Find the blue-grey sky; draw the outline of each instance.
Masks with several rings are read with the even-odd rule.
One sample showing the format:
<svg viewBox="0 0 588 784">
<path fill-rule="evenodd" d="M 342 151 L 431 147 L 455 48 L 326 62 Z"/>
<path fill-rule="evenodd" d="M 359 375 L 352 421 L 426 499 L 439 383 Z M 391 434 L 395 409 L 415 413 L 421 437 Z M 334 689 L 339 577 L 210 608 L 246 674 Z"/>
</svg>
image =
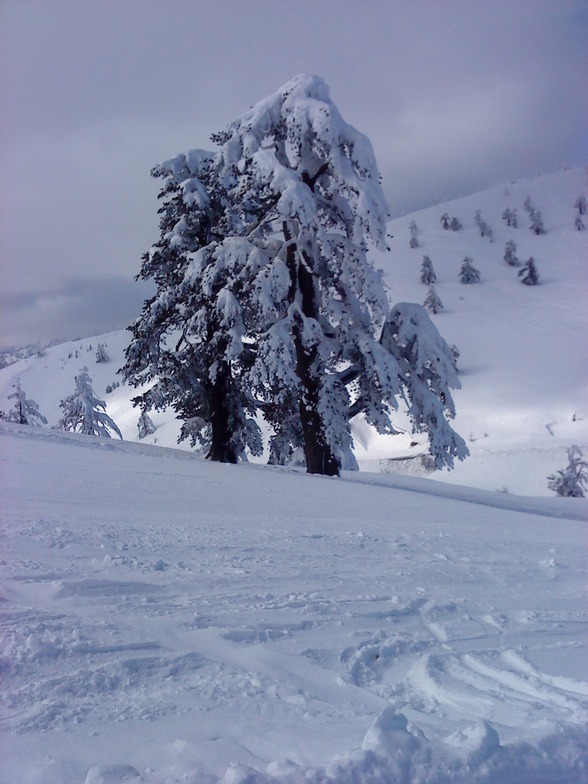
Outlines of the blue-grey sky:
<svg viewBox="0 0 588 784">
<path fill-rule="evenodd" d="M 125 326 L 138 314 L 146 290 L 133 281 L 142 254 L 158 236 L 157 183 L 148 176 L 152 165 L 192 146 L 210 148 L 209 136 L 299 72 L 314 72 L 324 78 L 343 117 L 371 138 L 393 216 L 518 177 L 531 176 L 588 162 L 588 2 L 582 0 L 151 0 L 0 0 L 0 52 L 1 342 L 3 346 L 94 334 Z"/>
</svg>

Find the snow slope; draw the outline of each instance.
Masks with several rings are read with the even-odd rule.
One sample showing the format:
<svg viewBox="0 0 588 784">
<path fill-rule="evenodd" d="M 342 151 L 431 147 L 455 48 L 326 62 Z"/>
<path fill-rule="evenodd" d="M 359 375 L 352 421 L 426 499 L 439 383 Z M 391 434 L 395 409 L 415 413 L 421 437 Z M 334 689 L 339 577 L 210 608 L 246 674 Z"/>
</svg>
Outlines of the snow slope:
<svg viewBox="0 0 588 784">
<path fill-rule="evenodd" d="M 1 670 L 2 680 L 0 780 L 8 784 L 117 784 L 121 782 L 213 784 L 399 784 L 588 782 L 588 615 L 585 601 L 587 500 L 519 497 L 447 486 L 427 479 L 355 473 L 336 479 L 309 476 L 295 469 L 211 464 L 188 452 L 6 424 L 0 424 L 2 496 Z"/>
<path fill-rule="evenodd" d="M 545 477 L 566 465 L 566 448 L 574 443 L 588 450 L 588 332 L 587 287 L 588 233 L 574 230 L 575 200 L 587 190 L 585 170 L 577 169 L 520 181 L 431 208 L 391 222 L 391 253 L 376 256 L 376 264 L 383 268 L 391 302 L 424 300 L 428 289 L 419 280 L 423 254 L 430 255 L 438 278 L 437 289 L 445 309 L 433 318 L 447 341 L 459 347 L 462 389 L 455 392 L 457 411 L 455 428 L 467 441 L 472 456 L 452 472 L 437 472 L 434 477 L 443 481 L 516 494 L 550 495 Z M 74 391 L 74 375 L 87 364 L 97 394 L 107 401 L 107 413 L 117 422 L 126 440 L 137 440 L 138 411 L 129 404 L 134 391 L 122 386 L 107 394 L 104 389 L 116 380 L 130 336 L 124 331 L 54 346 L 42 357 L 32 357 L 0 370 L 0 410 L 12 407 L 7 397 L 17 376 L 28 396 L 39 403 L 41 411 L 53 425 L 60 417 L 59 401 Z M 380 437 L 357 420 L 354 429 L 357 458 L 363 470 L 425 474 L 418 455 L 426 451 L 426 438 L 408 433 L 393 437 Z M 535 258 L 540 276 L 540 286 L 522 286 L 515 270 L 503 261 L 506 240 L 515 239 L 519 259 Z M 145 442 L 175 447 L 179 428 L 171 412 L 152 415 L 158 431 Z M 528 194 L 545 219 L 546 235 L 536 236 L 529 230 L 530 222 L 523 206 Z M 471 256 L 483 279 L 479 285 L 459 284 L 458 273 L 465 254 Z M 494 243 L 479 236 L 474 219 L 477 208 L 494 232 Z M 439 218 L 445 212 L 460 219 L 464 228 L 461 232 L 443 231 Z M 508 229 L 500 217 L 506 207 L 518 209 L 519 229 Z M 111 362 L 97 365 L 95 355 L 97 342 L 107 343 Z M 409 249 L 409 222 L 417 222 L 420 248 Z M 403 414 L 399 411 L 397 426 L 409 428 Z"/>
</svg>

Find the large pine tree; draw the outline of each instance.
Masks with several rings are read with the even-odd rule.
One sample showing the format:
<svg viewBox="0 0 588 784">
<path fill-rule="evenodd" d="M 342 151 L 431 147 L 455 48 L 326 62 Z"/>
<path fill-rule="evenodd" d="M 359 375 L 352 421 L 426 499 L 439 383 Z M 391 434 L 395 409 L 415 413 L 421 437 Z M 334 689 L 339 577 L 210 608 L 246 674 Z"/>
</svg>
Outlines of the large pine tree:
<svg viewBox="0 0 588 784">
<path fill-rule="evenodd" d="M 160 241 L 145 255 L 140 277 L 155 280 L 158 290 L 131 328 L 133 336 L 123 373 L 135 385 L 154 383 L 136 399 L 143 409 L 172 405 L 183 422 L 182 435 L 209 444 L 209 458 L 234 462 L 246 448 L 259 452 L 261 439 L 251 417 L 259 410 L 273 427 L 272 456 L 277 462 L 299 445 L 303 448 L 309 473 L 337 474 L 351 444 L 350 417 L 360 412 L 381 431 L 393 432 L 389 414 L 406 381 L 393 352 L 378 340 L 389 308 L 380 276 L 367 260 L 369 246 L 385 249 L 387 210 L 371 145 L 368 139 L 346 123 L 331 100 L 327 86 L 316 76 L 299 75 L 212 137 L 218 148 L 215 153 L 194 152 L 176 157 L 153 171 L 163 179 Z M 451 448 L 446 447 L 447 463 L 452 461 Z"/>
</svg>

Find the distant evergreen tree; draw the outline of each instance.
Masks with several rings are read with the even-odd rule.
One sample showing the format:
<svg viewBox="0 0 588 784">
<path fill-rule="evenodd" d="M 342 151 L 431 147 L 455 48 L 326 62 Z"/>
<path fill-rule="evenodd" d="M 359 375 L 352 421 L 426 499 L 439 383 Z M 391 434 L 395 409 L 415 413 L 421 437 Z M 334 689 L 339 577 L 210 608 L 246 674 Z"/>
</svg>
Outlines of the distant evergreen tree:
<svg viewBox="0 0 588 784">
<path fill-rule="evenodd" d="M 450 225 L 450 229 L 453 231 L 459 231 L 463 228 L 461 223 L 457 217 L 453 217 L 451 220 Z"/>
<path fill-rule="evenodd" d="M 452 358 L 452 363 L 454 368 L 457 374 L 459 372 L 458 365 L 458 361 L 460 356 L 460 352 L 458 348 L 454 343 L 450 347 Z"/>
<path fill-rule="evenodd" d="M 542 214 L 540 210 L 535 210 L 530 214 L 531 224 L 530 229 L 537 235 L 541 235 L 546 233 L 545 231 Z"/>
<path fill-rule="evenodd" d="M 435 273 L 431 259 L 425 255 L 421 266 L 421 275 L 420 279 L 423 284 L 429 285 L 435 283 L 437 279 L 436 273 Z"/>
<path fill-rule="evenodd" d="M 434 286 L 435 285 L 430 285 L 428 293 L 426 298 L 423 304 L 426 309 L 430 312 L 434 314 L 438 313 L 443 309 L 443 305 L 441 300 Z"/>
<path fill-rule="evenodd" d="M 587 211 L 587 203 L 586 198 L 582 193 L 577 199 L 574 205 L 580 215 L 586 215 Z"/>
<path fill-rule="evenodd" d="M 460 282 L 466 284 L 472 284 L 480 282 L 480 273 L 478 269 L 474 267 L 472 259 L 467 256 L 464 259 L 460 270 L 459 277 Z"/>
<path fill-rule="evenodd" d="M 491 228 L 481 216 L 481 211 L 477 210 L 474 217 L 477 226 L 481 237 L 487 237 L 492 243 L 493 239 L 493 232 Z"/>
<path fill-rule="evenodd" d="M 444 230 L 448 230 L 450 229 L 451 221 L 449 216 L 447 212 L 445 212 L 440 218 L 441 225 Z"/>
<path fill-rule="evenodd" d="M 21 388 L 19 379 L 18 378 L 12 386 L 15 391 L 8 395 L 8 399 L 14 399 L 15 403 L 13 409 L 8 412 L 6 416 L 6 421 L 13 422 L 24 425 L 37 426 L 47 424 L 47 420 L 39 411 L 39 406 L 35 401 L 26 397 L 26 392 Z"/>
<path fill-rule="evenodd" d="M 415 248 L 419 247 L 419 244 L 417 235 L 419 230 L 416 223 L 413 219 L 409 224 L 409 229 L 411 237 L 409 244 L 410 248 Z"/>
<path fill-rule="evenodd" d="M 583 221 L 581 213 L 577 213 L 575 217 L 574 225 L 576 229 L 576 230 L 581 231 L 585 229 L 585 225 Z"/>
<path fill-rule="evenodd" d="M 504 256 L 504 260 L 508 265 L 513 266 L 519 266 L 520 263 L 516 255 L 516 243 L 512 239 L 507 241 L 505 245 Z"/>
<path fill-rule="evenodd" d="M 588 481 L 588 462 L 584 461 L 581 449 L 577 445 L 572 445 L 568 450 L 568 464 L 566 468 L 548 477 L 548 488 L 554 491 L 558 496 L 565 497 L 584 497 L 584 491 Z"/>
<path fill-rule="evenodd" d="M 106 344 L 98 343 L 95 356 L 96 363 L 107 363 L 110 358 L 108 354 L 106 348 L 107 350 Z"/>
<path fill-rule="evenodd" d="M 505 222 L 507 226 L 514 228 L 518 228 L 518 223 L 517 210 L 515 209 L 511 210 L 511 209 L 507 207 L 502 214 L 502 217 Z"/>
<path fill-rule="evenodd" d="M 142 439 L 149 435 L 153 434 L 156 430 L 155 425 L 146 411 L 142 411 L 137 424 L 138 431 L 138 435 L 139 439 Z"/>
<path fill-rule="evenodd" d="M 535 210 L 535 207 L 532 201 L 530 196 L 525 197 L 524 206 L 525 211 L 529 213 L 530 216 Z"/>
<path fill-rule="evenodd" d="M 539 277 L 533 257 L 530 257 L 521 268 L 518 273 L 522 283 L 529 286 L 537 285 L 539 281 Z"/>
<path fill-rule="evenodd" d="M 63 411 L 63 416 L 58 423 L 58 429 L 90 435 L 110 438 L 110 429 L 122 439 L 122 435 L 118 427 L 112 419 L 105 413 L 106 403 L 95 396 L 87 367 L 83 367 L 75 378 L 76 387 L 74 393 L 60 402 L 60 406 Z"/>
</svg>

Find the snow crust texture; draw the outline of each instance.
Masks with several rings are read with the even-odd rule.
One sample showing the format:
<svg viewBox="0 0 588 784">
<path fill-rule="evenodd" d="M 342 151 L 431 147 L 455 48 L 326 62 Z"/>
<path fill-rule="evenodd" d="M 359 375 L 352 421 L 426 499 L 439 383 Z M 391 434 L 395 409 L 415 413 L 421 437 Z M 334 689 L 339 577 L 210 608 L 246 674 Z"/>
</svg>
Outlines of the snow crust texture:
<svg viewBox="0 0 588 784">
<path fill-rule="evenodd" d="M 0 425 L 2 497 L 1 659 L 2 681 L 0 780 L 12 784 L 170 784 L 175 781 L 196 784 L 527 784 L 588 782 L 588 711 L 586 575 L 586 499 L 518 499 L 500 495 L 501 509 L 487 504 L 490 493 L 446 487 L 442 498 L 430 480 L 347 474 L 341 480 L 311 477 L 292 469 L 210 464 L 187 452 L 9 424 Z"/>
</svg>

